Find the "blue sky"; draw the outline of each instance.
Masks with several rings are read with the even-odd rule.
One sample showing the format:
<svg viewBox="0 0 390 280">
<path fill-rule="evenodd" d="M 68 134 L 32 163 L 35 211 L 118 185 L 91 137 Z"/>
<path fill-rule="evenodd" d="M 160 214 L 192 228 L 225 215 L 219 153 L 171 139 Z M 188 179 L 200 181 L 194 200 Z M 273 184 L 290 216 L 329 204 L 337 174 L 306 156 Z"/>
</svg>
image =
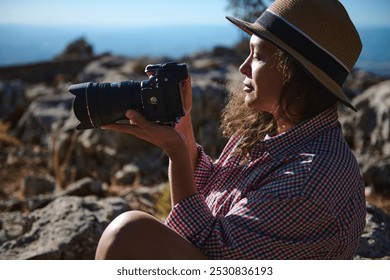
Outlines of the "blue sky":
<svg viewBox="0 0 390 280">
<path fill-rule="evenodd" d="M 224 16 L 230 13 L 226 10 L 227 0 L 149 0 L 145 1 L 137 0 L 61 0 L 0 0 L 0 24 L 4 23 L 38 25 L 55 26 L 78 26 L 113 27 L 167 25 L 188 24 L 214 24 L 218 25 L 227 24 Z M 340 0 L 349 12 L 352 19 L 357 26 L 390 26 L 390 0 Z"/>
</svg>

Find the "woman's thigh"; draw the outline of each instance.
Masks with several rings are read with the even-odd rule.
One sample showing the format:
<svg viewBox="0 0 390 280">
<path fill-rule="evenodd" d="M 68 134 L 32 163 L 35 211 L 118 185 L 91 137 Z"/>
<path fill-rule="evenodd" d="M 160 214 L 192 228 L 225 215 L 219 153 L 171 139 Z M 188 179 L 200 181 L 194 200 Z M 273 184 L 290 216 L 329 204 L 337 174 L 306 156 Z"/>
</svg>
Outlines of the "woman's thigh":
<svg viewBox="0 0 390 280">
<path fill-rule="evenodd" d="M 187 240 L 170 228 L 162 223 L 152 216 L 143 212 L 137 211 L 130 211 L 122 214 L 111 222 L 104 232 L 99 242 L 96 253 L 96 259 L 207 259 L 207 257 Z"/>
</svg>

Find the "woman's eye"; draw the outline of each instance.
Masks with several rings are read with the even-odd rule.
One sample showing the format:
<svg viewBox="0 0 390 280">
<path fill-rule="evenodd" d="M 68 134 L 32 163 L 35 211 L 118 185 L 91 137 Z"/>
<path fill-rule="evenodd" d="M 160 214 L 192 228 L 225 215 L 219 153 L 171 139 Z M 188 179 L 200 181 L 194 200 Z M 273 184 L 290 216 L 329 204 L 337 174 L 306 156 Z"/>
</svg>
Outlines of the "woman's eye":
<svg viewBox="0 0 390 280">
<path fill-rule="evenodd" d="M 259 61 L 263 60 L 261 59 L 263 58 L 259 55 L 253 55 L 253 59 Z"/>
<path fill-rule="evenodd" d="M 253 53 L 253 58 L 257 60 L 262 60 L 262 55 L 260 53 L 256 52 Z"/>
</svg>

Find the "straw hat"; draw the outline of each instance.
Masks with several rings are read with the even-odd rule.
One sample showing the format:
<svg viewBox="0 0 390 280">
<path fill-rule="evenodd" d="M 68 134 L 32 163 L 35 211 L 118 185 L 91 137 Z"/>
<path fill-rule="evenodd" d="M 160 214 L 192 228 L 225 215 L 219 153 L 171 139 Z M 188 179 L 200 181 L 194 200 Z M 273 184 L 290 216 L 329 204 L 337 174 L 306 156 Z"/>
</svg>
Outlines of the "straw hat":
<svg viewBox="0 0 390 280">
<path fill-rule="evenodd" d="M 342 103 L 356 111 L 342 90 L 342 85 L 358 59 L 362 48 L 360 37 L 347 12 L 340 2 L 336 0 L 276 0 L 253 24 L 231 17 L 225 17 L 230 21 L 249 34 L 258 36 L 271 42 L 294 58 L 310 73 L 336 96 Z"/>
</svg>

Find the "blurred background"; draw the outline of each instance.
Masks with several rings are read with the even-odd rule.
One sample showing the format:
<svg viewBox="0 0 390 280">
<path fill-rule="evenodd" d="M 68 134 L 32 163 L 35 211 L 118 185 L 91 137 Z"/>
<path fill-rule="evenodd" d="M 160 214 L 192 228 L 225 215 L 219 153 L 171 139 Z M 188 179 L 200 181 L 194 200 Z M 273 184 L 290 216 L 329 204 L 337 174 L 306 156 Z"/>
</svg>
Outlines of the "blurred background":
<svg viewBox="0 0 390 280">
<path fill-rule="evenodd" d="M 233 46 L 243 35 L 224 17 L 240 11 L 229 9 L 235 1 L 221 0 L 209 1 L 205 0 L 191 1 L 168 0 L 164 1 L 152 0 L 147 2 L 130 0 L 97 1 L 87 0 L 82 1 L 72 0 L 65 1 L 35 0 L 0 0 L 0 65 L 8 65 L 35 62 L 50 59 L 61 52 L 66 44 L 80 37 L 84 37 L 93 47 L 96 54 L 107 52 L 115 54 L 135 57 L 143 55 L 154 56 L 167 56 L 175 58 L 201 50 L 211 50 L 215 45 Z M 364 46 L 363 52 L 357 66 L 380 73 L 390 73 L 390 53 L 386 50 L 390 43 L 390 0 L 341 0 L 359 30 Z M 262 1 L 267 5 L 273 1 Z"/>
<path fill-rule="evenodd" d="M 146 1 L 126 0 L 0 0 L 0 259 L 92 259 L 100 236 L 109 222 L 121 213 L 130 209 L 143 210 L 164 221 L 171 208 L 167 172 L 168 159 L 162 151 L 129 135 L 95 129 L 80 131 L 75 129 L 78 122 L 72 111 L 73 96 L 67 91 L 71 84 L 90 81 L 105 82 L 147 79 L 143 71 L 146 65 L 174 61 L 186 63 L 192 78 L 193 107 L 191 112 L 196 140 L 212 158 L 217 158 L 226 142 L 219 129 L 221 111 L 231 90 L 237 84 L 241 86 L 243 77 L 237 70 L 247 54 L 249 37 L 224 18 L 227 14 L 253 22 L 272 1 L 246 0 L 150 0 Z M 366 187 L 367 207 L 367 225 L 355 258 L 366 259 L 390 258 L 390 121 L 390 0 L 340 0 L 348 11 L 360 34 L 363 44 L 363 51 L 355 68 L 345 82 L 343 89 L 357 109 L 357 114 L 340 106 L 340 118 L 346 139 L 357 158 Z"/>
</svg>

